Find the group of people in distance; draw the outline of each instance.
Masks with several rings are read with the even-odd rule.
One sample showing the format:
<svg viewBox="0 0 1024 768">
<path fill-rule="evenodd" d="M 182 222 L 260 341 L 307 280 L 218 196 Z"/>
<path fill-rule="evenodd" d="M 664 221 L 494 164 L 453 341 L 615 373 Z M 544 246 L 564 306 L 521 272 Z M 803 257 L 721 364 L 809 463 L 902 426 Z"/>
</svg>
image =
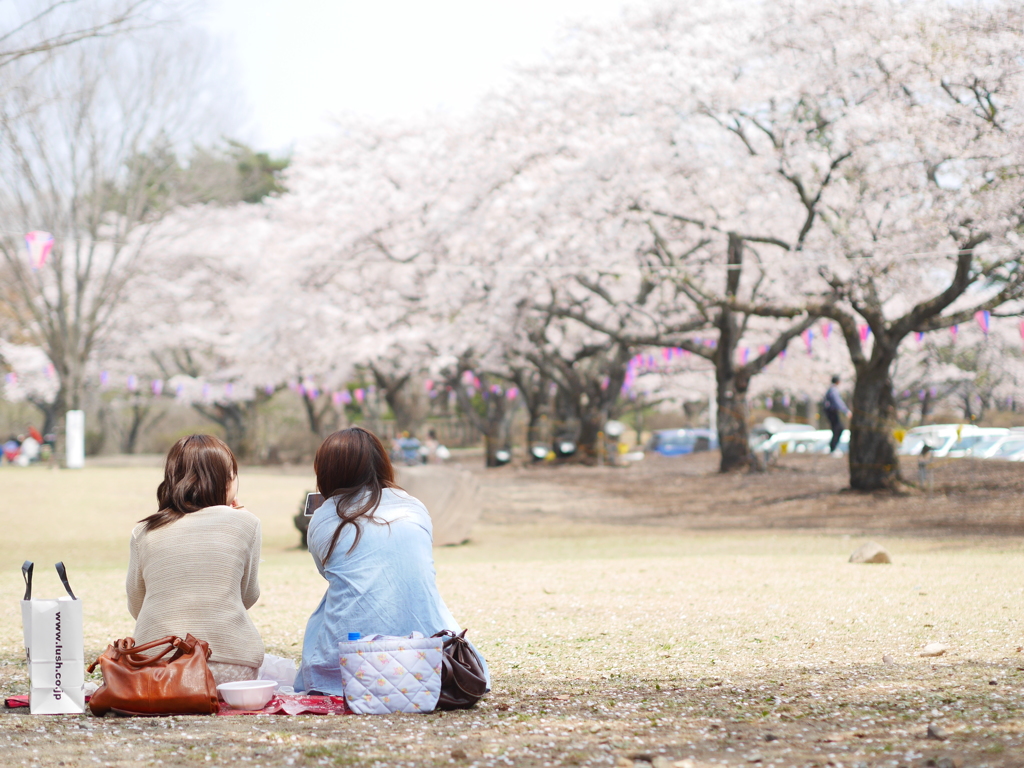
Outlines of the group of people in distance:
<svg viewBox="0 0 1024 768">
<path fill-rule="evenodd" d="M 34 428 L 30 427 L 28 435 L 12 435 L 0 445 L 0 451 L 3 459 L 9 464 L 23 467 L 35 462 L 47 458 L 52 450 L 52 440 L 44 440 L 43 436 Z"/>
<path fill-rule="evenodd" d="M 348 640 L 349 634 L 407 636 L 416 631 L 428 637 L 442 630 L 462 631 L 437 591 L 432 551 L 432 524 L 425 506 L 396 485 L 393 466 L 381 441 L 368 431 L 355 426 L 330 435 L 318 449 L 314 462 L 318 490 L 326 499 L 313 516 L 308 529 L 308 548 L 317 569 L 327 582 L 326 592 L 308 621 L 294 690 L 312 694 L 343 695 L 338 642 Z M 262 640 L 247 611 L 259 600 L 260 520 L 244 508 L 238 497 L 238 465 L 229 447 L 215 436 L 193 435 L 177 441 L 167 456 L 164 478 L 157 491 L 159 510 L 141 521 L 132 533 L 126 586 L 129 610 L 137 622 L 134 637 L 138 645 L 172 635 L 183 637 L 188 633 L 210 644 L 210 668 L 217 683 L 256 679 L 265 654 Z"/>
</svg>

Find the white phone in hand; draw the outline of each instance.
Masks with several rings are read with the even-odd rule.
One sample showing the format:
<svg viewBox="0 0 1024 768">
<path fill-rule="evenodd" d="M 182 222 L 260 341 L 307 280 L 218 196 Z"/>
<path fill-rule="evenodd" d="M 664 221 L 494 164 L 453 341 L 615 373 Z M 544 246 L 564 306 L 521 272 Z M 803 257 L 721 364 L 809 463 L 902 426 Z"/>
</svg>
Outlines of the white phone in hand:
<svg viewBox="0 0 1024 768">
<path fill-rule="evenodd" d="M 317 492 L 311 492 L 307 494 L 303 516 L 312 517 L 314 513 L 325 501 L 323 495 Z"/>
</svg>

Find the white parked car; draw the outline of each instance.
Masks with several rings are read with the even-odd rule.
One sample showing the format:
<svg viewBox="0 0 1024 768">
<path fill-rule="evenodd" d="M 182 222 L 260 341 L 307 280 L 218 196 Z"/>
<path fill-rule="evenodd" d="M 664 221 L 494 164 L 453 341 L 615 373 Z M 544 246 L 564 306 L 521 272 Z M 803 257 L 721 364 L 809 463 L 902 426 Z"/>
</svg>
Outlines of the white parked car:
<svg viewBox="0 0 1024 768">
<path fill-rule="evenodd" d="M 827 454 L 833 434 L 831 430 L 803 430 L 795 432 L 778 432 L 757 446 L 756 450 L 760 453 L 779 454 L 783 453 L 790 454 L 794 453 Z M 845 454 L 849 451 L 850 431 L 843 430 L 837 450 Z"/>
<path fill-rule="evenodd" d="M 976 433 L 982 428 L 969 424 L 943 424 L 916 427 L 908 431 L 901 444 L 898 452 L 902 455 L 919 455 L 926 444 L 930 447 L 930 455 L 934 457 L 945 457 L 956 443 L 965 437 Z"/>
<path fill-rule="evenodd" d="M 1024 434 L 1017 433 L 1009 436 L 1002 440 L 996 448 L 992 451 L 985 458 L 1002 460 L 1017 461 L 1024 461 Z"/>
<path fill-rule="evenodd" d="M 767 417 L 762 424 L 752 428 L 750 432 L 749 443 L 752 450 L 761 451 L 765 442 L 775 435 L 802 432 L 809 432 L 816 431 L 812 425 L 797 423 L 786 423 L 775 417 Z"/>
<path fill-rule="evenodd" d="M 1011 434 L 1007 428 L 978 428 L 977 431 L 967 434 L 961 434 L 961 439 L 951 446 L 946 455 L 952 457 L 974 456 L 976 447 L 998 443 L 1000 439 Z"/>
</svg>

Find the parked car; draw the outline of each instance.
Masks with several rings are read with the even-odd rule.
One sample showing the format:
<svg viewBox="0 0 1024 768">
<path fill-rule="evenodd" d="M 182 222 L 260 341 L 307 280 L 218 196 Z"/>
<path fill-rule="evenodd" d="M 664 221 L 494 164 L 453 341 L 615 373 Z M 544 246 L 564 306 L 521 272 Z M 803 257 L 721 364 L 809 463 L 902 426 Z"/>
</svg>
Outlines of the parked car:
<svg viewBox="0 0 1024 768">
<path fill-rule="evenodd" d="M 934 457 L 944 457 L 958 441 L 967 436 L 976 434 L 982 428 L 969 424 L 943 424 L 916 427 L 908 431 L 901 444 L 898 452 L 902 455 L 919 455 L 926 444 L 930 447 L 930 454 Z"/>
<path fill-rule="evenodd" d="M 718 448 L 717 433 L 707 429 L 669 429 L 654 432 L 648 444 L 647 449 L 665 456 L 675 456 L 716 449 Z"/>
<path fill-rule="evenodd" d="M 989 454 L 986 458 L 993 459 L 1015 461 L 1024 461 L 1024 434 L 1018 434 L 1011 435 L 999 443 L 997 448 Z"/>
<path fill-rule="evenodd" d="M 1019 437 L 1024 436 L 1024 431 L 1020 428 L 1011 428 L 1002 434 L 985 435 L 978 441 L 973 444 L 967 451 L 966 456 L 973 458 L 983 459 L 992 457 L 1006 441 Z"/>
<path fill-rule="evenodd" d="M 814 454 L 828 454 L 833 434 L 831 430 L 818 430 L 811 429 L 792 432 L 778 432 L 759 444 L 755 449 L 758 453 L 775 454 L 807 453 Z M 848 453 L 849 449 L 850 431 L 845 428 L 842 433 L 836 450 L 842 453 Z"/>
<path fill-rule="evenodd" d="M 961 438 L 949 448 L 946 457 L 957 457 L 972 456 L 976 446 L 998 444 L 999 439 L 1010 434 L 1009 430 L 1005 428 L 978 428 L 976 432 L 965 434 L 961 433 Z"/>
<path fill-rule="evenodd" d="M 765 419 L 763 423 L 751 429 L 749 443 L 751 450 L 760 451 L 763 444 L 774 435 L 785 433 L 810 432 L 816 430 L 812 425 L 799 423 L 786 423 L 775 417 L 770 417 Z"/>
</svg>

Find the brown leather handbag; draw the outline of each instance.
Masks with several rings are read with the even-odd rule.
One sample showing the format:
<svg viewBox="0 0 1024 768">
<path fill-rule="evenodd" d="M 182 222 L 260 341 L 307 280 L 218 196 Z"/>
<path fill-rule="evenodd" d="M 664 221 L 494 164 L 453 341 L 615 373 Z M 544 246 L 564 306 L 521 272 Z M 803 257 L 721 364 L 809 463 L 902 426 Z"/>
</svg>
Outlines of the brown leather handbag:
<svg viewBox="0 0 1024 768">
<path fill-rule="evenodd" d="M 441 710 L 464 709 L 473 707 L 487 691 L 486 677 L 479 659 L 465 637 L 467 630 L 463 630 L 459 635 L 447 630 L 442 630 L 432 637 L 443 637 L 443 661 L 441 689 L 436 709 Z"/>
<path fill-rule="evenodd" d="M 87 669 L 91 673 L 99 664 L 104 682 L 92 696 L 89 705 L 93 714 L 101 717 L 112 710 L 116 714 L 149 716 L 195 714 L 215 714 L 220 710 L 215 682 L 207 662 L 211 653 L 207 643 L 188 634 L 184 639 L 172 635 L 137 647 L 133 638 L 117 640 Z M 150 656 L 144 653 L 167 646 L 160 652 Z"/>
</svg>

